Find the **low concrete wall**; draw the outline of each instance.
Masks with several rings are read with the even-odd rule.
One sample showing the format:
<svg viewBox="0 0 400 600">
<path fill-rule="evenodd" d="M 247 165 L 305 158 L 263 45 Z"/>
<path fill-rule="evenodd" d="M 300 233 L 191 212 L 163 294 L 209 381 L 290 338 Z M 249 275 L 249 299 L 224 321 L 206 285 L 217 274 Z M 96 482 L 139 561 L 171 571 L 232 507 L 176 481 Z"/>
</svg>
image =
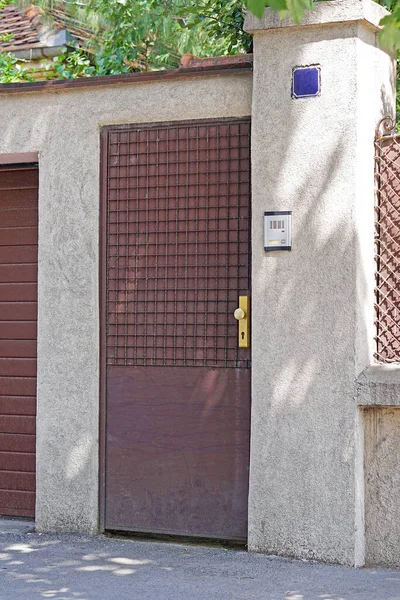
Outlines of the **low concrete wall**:
<svg viewBox="0 0 400 600">
<path fill-rule="evenodd" d="M 400 566 L 400 407 L 394 408 L 371 407 L 364 410 L 365 422 L 365 521 L 366 543 L 366 565 Z"/>
<path fill-rule="evenodd" d="M 248 116 L 251 112 L 252 77 L 249 72 L 238 75 L 213 76 L 88 89 L 44 91 L 39 93 L 6 94 L 0 89 L 0 153 L 39 152 L 39 272 L 37 460 L 37 503 L 36 522 L 38 530 L 57 530 L 94 532 L 98 530 L 99 429 L 99 203 L 100 129 L 101 125 L 239 116 Z"/>
</svg>

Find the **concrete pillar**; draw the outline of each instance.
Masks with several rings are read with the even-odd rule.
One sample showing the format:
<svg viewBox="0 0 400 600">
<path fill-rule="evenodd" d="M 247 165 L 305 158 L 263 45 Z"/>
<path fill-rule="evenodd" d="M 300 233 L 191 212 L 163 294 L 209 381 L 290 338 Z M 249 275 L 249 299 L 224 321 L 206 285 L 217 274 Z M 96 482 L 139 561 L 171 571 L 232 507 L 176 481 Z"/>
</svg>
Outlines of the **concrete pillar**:
<svg viewBox="0 0 400 600">
<path fill-rule="evenodd" d="M 373 351 L 374 221 L 374 131 L 382 115 L 394 112 L 395 66 L 393 58 L 377 46 L 378 23 L 387 11 L 370 0 L 320 1 L 315 11 L 308 13 L 300 27 L 267 9 L 262 21 L 248 14 L 244 29 L 254 34 L 254 64 L 252 162 L 253 178 L 253 339 L 252 431 L 249 510 L 249 546 L 250 550 L 356 565 L 364 563 L 362 424 L 355 398 L 357 377 L 371 363 Z M 269 210 L 292 210 L 292 251 L 265 252 L 263 241 L 263 213 Z M 295 67 L 319 66 L 320 74 L 320 93 L 312 97 L 292 98 L 292 74 Z"/>
</svg>

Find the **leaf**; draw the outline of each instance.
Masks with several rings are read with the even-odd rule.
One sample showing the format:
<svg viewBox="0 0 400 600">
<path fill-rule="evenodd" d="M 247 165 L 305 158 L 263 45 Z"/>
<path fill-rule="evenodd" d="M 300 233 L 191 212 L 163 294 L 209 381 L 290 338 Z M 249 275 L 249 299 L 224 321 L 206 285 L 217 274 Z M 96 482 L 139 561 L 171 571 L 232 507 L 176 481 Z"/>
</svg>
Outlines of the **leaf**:
<svg viewBox="0 0 400 600">
<path fill-rule="evenodd" d="M 271 9 L 279 12 L 288 10 L 288 4 L 287 0 L 268 0 L 268 4 Z"/>
<path fill-rule="evenodd" d="M 254 15 L 260 19 L 262 18 L 265 10 L 266 2 L 263 0 L 246 0 L 245 3 L 247 7 Z"/>
<path fill-rule="evenodd" d="M 296 23 L 299 24 L 303 18 L 306 9 L 311 10 L 314 6 L 313 0 L 287 0 L 287 6 L 290 18 Z"/>
<path fill-rule="evenodd" d="M 394 10 L 391 15 L 388 15 L 381 20 L 380 24 L 383 28 L 379 35 L 379 39 L 382 46 L 390 50 L 400 50 L 400 4 Z"/>
</svg>

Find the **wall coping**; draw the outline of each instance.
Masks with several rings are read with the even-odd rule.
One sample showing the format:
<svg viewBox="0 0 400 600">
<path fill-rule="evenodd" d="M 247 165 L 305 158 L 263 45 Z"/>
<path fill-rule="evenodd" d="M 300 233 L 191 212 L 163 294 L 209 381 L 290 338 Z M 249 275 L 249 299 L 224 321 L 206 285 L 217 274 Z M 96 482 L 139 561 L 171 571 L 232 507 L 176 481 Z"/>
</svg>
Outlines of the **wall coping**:
<svg viewBox="0 0 400 600">
<path fill-rule="evenodd" d="M 400 406 L 400 364 L 379 364 L 371 365 L 364 370 L 359 376 L 356 383 L 358 391 L 357 398 L 357 403 L 359 407 L 378 406 L 382 406 L 393 407 Z"/>
<path fill-rule="evenodd" d="M 214 60 L 214 64 L 208 65 L 157 71 L 139 72 L 124 74 L 101 76 L 85 77 L 73 79 L 0 84 L 0 96 L 4 94 L 42 92 L 58 92 L 62 90 L 72 90 L 77 89 L 102 87 L 150 82 L 156 82 L 190 78 L 227 76 L 232 75 L 240 75 L 244 73 L 251 73 L 253 69 L 253 59 L 252 55 L 246 55 L 246 60 L 237 61 L 232 64 L 227 61 L 219 61 Z"/>
<path fill-rule="evenodd" d="M 384 8 L 372 0 L 324 0 L 317 3 L 314 11 L 307 11 L 300 25 L 288 18 L 280 19 L 278 12 L 266 8 L 263 18 L 259 19 L 247 11 L 244 27 L 245 31 L 249 33 L 255 33 L 263 30 L 280 29 L 291 27 L 302 27 L 319 26 L 337 23 L 363 22 L 368 26 L 378 31 L 381 28 L 379 24 L 382 18 L 391 13 Z"/>
</svg>

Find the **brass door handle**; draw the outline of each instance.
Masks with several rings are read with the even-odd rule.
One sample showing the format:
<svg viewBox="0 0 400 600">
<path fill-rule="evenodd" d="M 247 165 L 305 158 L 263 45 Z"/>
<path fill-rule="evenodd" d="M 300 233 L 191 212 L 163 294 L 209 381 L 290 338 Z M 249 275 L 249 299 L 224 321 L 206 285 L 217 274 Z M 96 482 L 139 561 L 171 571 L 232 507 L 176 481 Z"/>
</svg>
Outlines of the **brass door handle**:
<svg viewBox="0 0 400 600">
<path fill-rule="evenodd" d="M 234 312 L 234 317 L 239 321 L 245 318 L 246 314 L 244 310 L 241 308 L 237 308 Z"/>
<path fill-rule="evenodd" d="M 238 344 L 240 348 L 250 348 L 250 296 L 239 296 L 239 306 L 234 312 L 234 316 L 238 323 Z"/>
</svg>

